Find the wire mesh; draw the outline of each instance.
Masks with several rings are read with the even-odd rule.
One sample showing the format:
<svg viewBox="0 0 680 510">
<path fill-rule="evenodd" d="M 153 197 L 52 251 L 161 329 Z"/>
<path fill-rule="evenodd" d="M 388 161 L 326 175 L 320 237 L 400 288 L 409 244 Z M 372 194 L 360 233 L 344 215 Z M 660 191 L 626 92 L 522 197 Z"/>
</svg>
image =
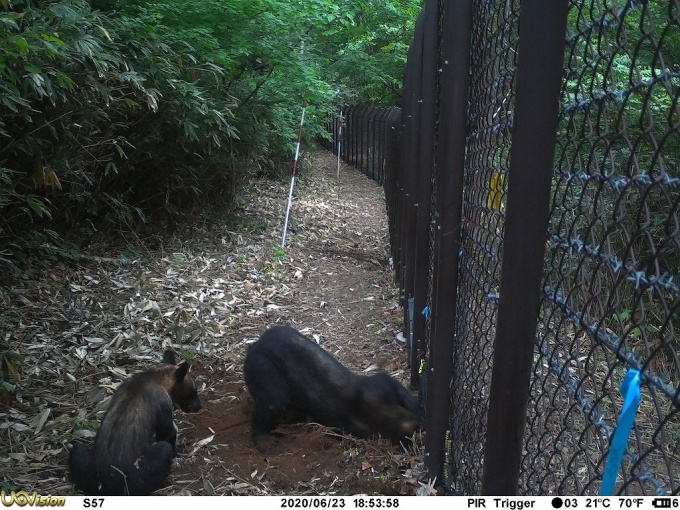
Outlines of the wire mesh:
<svg viewBox="0 0 680 510">
<path fill-rule="evenodd" d="M 517 6 L 508 1 L 473 6 L 473 28 L 471 36 L 471 56 L 470 99 L 463 197 L 463 221 L 461 227 L 462 254 L 459 264 L 458 319 L 455 333 L 454 366 L 450 407 L 452 411 L 451 427 L 450 475 L 453 484 L 452 491 L 461 494 L 478 494 L 481 488 L 487 412 L 499 291 L 504 226 L 505 178 L 509 164 L 515 59 L 511 44 L 517 39 Z M 487 39 L 489 33 L 497 34 L 491 42 Z M 490 8 L 495 15 L 489 16 Z"/>
<path fill-rule="evenodd" d="M 680 141 L 678 130 L 678 99 L 680 52 L 677 2 L 572 2 L 555 170 L 551 216 L 531 396 L 521 478 L 530 493 L 596 494 L 622 403 L 618 389 L 628 368 L 641 369 L 644 376 L 641 404 L 617 485 L 619 494 L 631 495 L 677 493 L 680 489 L 680 440 L 678 339 L 674 333 L 678 325 L 678 205 Z"/>
</svg>

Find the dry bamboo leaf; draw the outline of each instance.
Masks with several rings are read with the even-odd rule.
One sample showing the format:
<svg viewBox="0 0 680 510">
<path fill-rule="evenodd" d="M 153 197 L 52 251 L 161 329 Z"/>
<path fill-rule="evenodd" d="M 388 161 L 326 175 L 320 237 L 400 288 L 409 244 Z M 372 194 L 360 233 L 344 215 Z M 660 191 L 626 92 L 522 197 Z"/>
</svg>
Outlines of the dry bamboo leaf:
<svg viewBox="0 0 680 510">
<path fill-rule="evenodd" d="M 30 427 L 34 428 L 34 433 L 35 435 L 39 434 L 48 418 L 50 414 L 50 409 L 46 408 L 39 414 L 34 417 L 29 424 Z"/>
<path fill-rule="evenodd" d="M 96 432 L 92 430 L 88 429 L 76 429 L 73 434 L 75 438 L 84 439 L 92 439 L 96 436 Z"/>
<path fill-rule="evenodd" d="M 215 491 L 214 487 L 208 479 L 204 478 L 203 479 L 203 487 L 205 495 L 206 495 L 210 496 L 215 495 Z"/>
<path fill-rule="evenodd" d="M 194 447 L 189 454 L 189 456 L 193 456 L 196 452 L 198 450 L 202 447 L 212 442 L 215 436 L 213 433 L 212 435 L 205 438 L 197 442 Z"/>
</svg>

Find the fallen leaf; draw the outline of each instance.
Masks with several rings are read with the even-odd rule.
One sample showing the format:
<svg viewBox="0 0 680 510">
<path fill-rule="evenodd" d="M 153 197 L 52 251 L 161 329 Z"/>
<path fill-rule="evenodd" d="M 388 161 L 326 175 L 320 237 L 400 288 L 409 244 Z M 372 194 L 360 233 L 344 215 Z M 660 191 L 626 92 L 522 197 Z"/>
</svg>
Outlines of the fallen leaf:
<svg viewBox="0 0 680 510">
<path fill-rule="evenodd" d="M 50 409 L 46 407 L 41 413 L 34 417 L 31 421 L 29 425 L 34 429 L 34 434 L 38 434 L 42 429 L 50 414 Z"/>
</svg>

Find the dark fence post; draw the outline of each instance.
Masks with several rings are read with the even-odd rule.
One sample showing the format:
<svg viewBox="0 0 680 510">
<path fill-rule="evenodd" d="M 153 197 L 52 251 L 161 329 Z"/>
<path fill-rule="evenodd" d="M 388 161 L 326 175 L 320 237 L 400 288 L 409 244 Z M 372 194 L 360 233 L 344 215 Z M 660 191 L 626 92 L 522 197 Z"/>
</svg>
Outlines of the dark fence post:
<svg viewBox="0 0 680 510">
<path fill-rule="evenodd" d="M 460 246 L 460 229 L 462 210 L 470 57 L 470 40 L 472 24 L 472 0 L 445 0 L 442 4 L 443 11 L 442 16 L 441 65 L 438 145 L 436 166 L 437 176 L 436 206 L 439 230 L 436 234 L 433 270 L 433 303 L 430 346 L 430 370 L 428 379 L 425 451 L 428 475 L 441 481 L 443 472 L 445 438 L 450 415 L 450 406 L 442 404 L 450 401 L 450 385 L 453 369 L 453 357 L 454 335 L 457 311 L 458 265 Z"/>
<path fill-rule="evenodd" d="M 376 152 L 380 149 L 379 140 L 377 136 L 377 132 L 379 125 L 379 120 L 383 109 L 379 107 L 373 107 L 372 113 L 369 124 L 370 130 L 369 141 L 370 139 L 369 148 L 369 168 L 367 168 L 367 176 L 370 168 L 370 177 L 375 181 L 376 177 L 375 167 L 376 161 Z"/>
<path fill-rule="evenodd" d="M 348 163 L 356 167 L 356 163 L 358 156 L 358 125 L 360 117 L 361 110 L 362 106 L 358 105 L 352 109 L 351 119 L 352 119 L 350 130 L 351 136 L 351 146 L 350 159 Z"/>
<path fill-rule="evenodd" d="M 376 141 L 373 154 L 374 161 L 373 162 L 373 179 L 380 184 L 382 184 L 382 177 L 381 170 L 382 162 L 382 157 L 384 146 L 383 136 L 382 136 L 385 120 L 385 115 L 389 108 L 381 107 L 375 118 L 374 123 L 373 139 Z"/>
<path fill-rule="evenodd" d="M 346 128 L 345 145 L 343 149 L 343 159 L 347 164 L 351 164 L 351 162 L 353 151 L 352 140 L 353 142 L 353 132 L 354 112 L 356 109 L 356 105 L 352 105 L 347 108 L 345 112 L 346 118 Z"/>
<path fill-rule="evenodd" d="M 394 224 L 394 234 L 395 242 L 393 246 L 395 281 L 399 286 L 400 294 L 400 298 L 403 302 L 403 297 L 404 289 L 403 285 L 404 263 L 405 254 L 403 248 L 404 223 L 405 215 L 404 210 L 406 206 L 405 178 L 406 154 L 405 144 L 403 142 L 407 135 L 408 109 L 402 108 L 399 117 L 395 119 L 395 132 L 399 134 L 399 143 L 392 145 L 393 155 L 393 159 L 397 162 L 392 177 L 393 202 L 395 205 L 395 213 L 393 218 Z M 409 85 L 405 80 L 404 85 L 404 96 L 406 97 Z M 404 324 L 404 335 L 406 332 L 406 324 Z"/>
<path fill-rule="evenodd" d="M 361 131 L 362 147 L 361 154 L 361 158 L 359 166 L 360 169 L 366 176 L 367 172 L 367 156 L 369 144 L 368 135 L 368 125 L 371 113 L 374 108 L 373 106 L 367 105 L 364 111 L 363 116 Z"/>
<path fill-rule="evenodd" d="M 379 120 L 379 131 L 380 149 L 378 155 L 378 182 L 382 184 L 386 178 L 386 162 L 388 135 L 389 124 L 388 120 L 390 116 L 392 108 L 385 108 Z"/>
<path fill-rule="evenodd" d="M 370 121 L 375 107 L 369 106 L 366 111 L 363 125 L 362 130 L 362 137 L 364 141 L 363 153 L 362 151 L 363 158 L 361 168 L 363 174 L 368 175 L 368 154 L 370 146 L 370 140 L 369 136 L 370 128 Z"/>
<path fill-rule="evenodd" d="M 425 14 L 424 8 L 420 13 L 416 22 L 413 42 L 409 50 L 404 91 L 406 92 L 403 102 L 406 115 L 401 116 L 404 126 L 402 142 L 404 153 L 402 168 L 403 175 L 404 203 L 402 214 L 401 250 L 402 278 L 405 335 L 407 340 L 409 364 L 411 368 L 410 383 L 414 388 L 419 386 L 418 346 L 413 343 L 413 329 L 411 313 L 414 313 L 413 305 L 415 258 L 415 248 L 417 196 L 417 168 L 420 148 L 419 131 L 422 106 L 422 66 Z"/>
<path fill-rule="evenodd" d="M 432 177 L 434 158 L 435 116 L 438 70 L 439 0 L 427 0 L 424 6 L 422 65 L 420 70 L 421 90 L 419 101 L 421 114 L 420 121 L 416 126 L 419 149 L 414 190 L 416 197 L 415 211 L 416 217 L 415 238 L 410 241 L 414 244 L 413 303 L 413 347 L 416 352 L 411 358 L 416 370 L 412 370 L 412 385 L 415 376 L 419 378 L 420 361 L 426 358 L 427 351 L 426 338 L 426 322 L 424 310 L 428 303 L 428 286 L 430 279 L 430 246 Z"/>
<path fill-rule="evenodd" d="M 343 131 L 342 136 L 340 147 L 341 159 L 346 162 L 347 161 L 348 129 L 348 115 L 351 107 L 344 107 L 341 111 L 342 119 L 342 127 Z"/>
<path fill-rule="evenodd" d="M 384 158 L 385 173 L 383 181 L 383 187 L 385 191 L 385 197 L 389 215 L 390 243 L 393 267 L 395 270 L 395 277 L 398 272 L 397 268 L 399 264 L 397 248 L 399 245 L 399 230 L 400 206 L 401 202 L 399 198 L 398 187 L 398 177 L 401 165 L 401 159 L 398 157 L 400 153 L 399 151 L 401 134 L 401 110 L 398 108 L 392 108 L 386 117 L 385 124 L 385 134 L 384 139 L 385 147 Z"/>
<path fill-rule="evenodd" d="M 362 171 L 366 176 L 368 173 L 368 151 L 370 146 L 369 143 L 369 129 L 370 119 L 373 111 L 375 107 L 371 106 L 367 106 L 364 115 L 364 121 L 362 124 L 362 138 L 363 142 L 362 159 L 360 166 Z"/>
<path fill-rule="evenodd" d="M 362 107 L 361 105 L 356 105 L 352 111 L 352 121 L 350 131 L 352 140 L 351 145 L 350 161 L 347 162 L 356 168 L 358 158 L 358 151 L 359 141 L 358 134 L 359 128 L 360 118 Z"/>
<path fill-rule="evenodd" d="M 521 7 L 515 107 L 514 114 L 500 292 L 488 416 L 482 490 L 483 495 L 516 495 L 517 489 L 535 338 L 549 209 L 551 183 L 558 119 L 559 94 L 562 76 L 568 1 L 523 0 Z"/>
<path fill-rule="evenodd" d="M 361 171 L 363 172 L 363 165 L 365 146 L 365 127 L 364 127 L 368 109 L 370 108 L 367 104 L 360 107 L 361 113 L 357 120 L 357 141 L 358 141 L 357 145 L 358 149 L 357 158 L 355 166 Z"/>
</svg>

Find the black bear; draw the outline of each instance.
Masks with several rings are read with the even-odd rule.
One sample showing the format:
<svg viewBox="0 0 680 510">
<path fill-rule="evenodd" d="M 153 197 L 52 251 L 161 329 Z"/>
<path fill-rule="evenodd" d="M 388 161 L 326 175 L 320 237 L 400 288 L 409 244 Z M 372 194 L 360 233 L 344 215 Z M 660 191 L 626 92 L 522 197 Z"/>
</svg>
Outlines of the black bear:
<svg viewBox="0 0 680 510">
<path fill-rule="evenodd" d="M 271 443 L 272 432 L 279 423 L 309 421 L 336 428 L 360 438 L 377 435 L 398 442 L 412 435 L 422 423 L 422 410 L 413 395 L 393 377 L 385 373 L 366 376 L 353 373 L 315 342 L 291 327 L 276 326 L 267 330 L 248 348 L 244 368 L 245 381 L 253 400 L 251 430 L 255 446 L 262 450 L 265 442 Z"/>
<path fill-rule="evenodd" d="M 88 495 L 146 495 L 161 488 L 170 471 L 173 459 L 176 455 L 176 439 L 177 431 L 173 418 L 173 404 L 177 403 L 184 412 L 197 412 L 202 408 L 194 382 L 188 373 L 190 367 L 186 361 L 177 366 L 174 353 L 167 350 L 160 366 L 136 374 L 122 382 L 115 392 L 97 434 L 92 448 L 80 443 L 74 443 L 69 456 L 69 468 L 72 481 L 77 489 Z"/>
</svg>

